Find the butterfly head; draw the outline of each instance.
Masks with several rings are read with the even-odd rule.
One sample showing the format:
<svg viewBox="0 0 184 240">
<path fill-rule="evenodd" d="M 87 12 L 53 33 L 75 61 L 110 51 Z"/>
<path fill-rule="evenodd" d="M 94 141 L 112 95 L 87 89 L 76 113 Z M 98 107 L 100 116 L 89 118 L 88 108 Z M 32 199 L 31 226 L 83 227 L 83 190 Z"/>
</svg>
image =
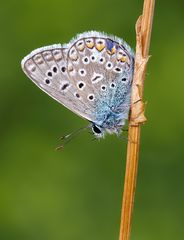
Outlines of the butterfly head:
<svg viewBox="0 0 184 240">
<path fill-rule="evenodd" d="M 110 128 L 105 126 L 100 126 L 94 123 L 93 122 L 91 126 L 90 124 L 90 126 L 95 137 L 99 139 L 100 138 L 104 138 L 107 132 L 109 134 L 114 134 L 118 135 L 122 132 L 122 128 L 124 125 L 124 123 L 122 124 L 111 127 Z"/>
<path fill-rule="evenodd" d="M 96 138 L 100 138 L 104 137 L 105 130 L 103 130 L 105 129 L 93 123 L 92 126 L 92 131 Z"/>
</svg>

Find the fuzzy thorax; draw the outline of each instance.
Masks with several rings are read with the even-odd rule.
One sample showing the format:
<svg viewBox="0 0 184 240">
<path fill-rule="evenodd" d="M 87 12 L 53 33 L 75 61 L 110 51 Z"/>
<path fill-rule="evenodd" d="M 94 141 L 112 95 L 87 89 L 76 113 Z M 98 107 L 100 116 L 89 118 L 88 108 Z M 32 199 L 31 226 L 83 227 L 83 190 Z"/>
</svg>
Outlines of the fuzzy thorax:
<svg viewBox="0 0 184 240">
<path fill-rule="evenodd" d="M 94 134 L 97 138 L 101 138 L 105 136 L 106 133 L 120 135 L 122 128 L 125 124 L 125 122 L 128 117 L 128 110 L 127 113 L 117 113 L 111 112 L 109 113 L 101 124 L 97 123 L 92 123 L 92 130 Z"/>
</svg>

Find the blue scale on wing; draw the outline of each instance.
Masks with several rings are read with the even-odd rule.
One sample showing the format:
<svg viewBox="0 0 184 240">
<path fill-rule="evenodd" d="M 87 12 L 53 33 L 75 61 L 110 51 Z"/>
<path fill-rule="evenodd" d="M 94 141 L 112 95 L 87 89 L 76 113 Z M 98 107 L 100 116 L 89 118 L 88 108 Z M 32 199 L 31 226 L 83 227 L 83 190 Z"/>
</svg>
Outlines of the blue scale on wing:
<svg viewBox="0 0 184 240">
<path fill-rule="evenodd" d="M 112 52 L 114 46 L 116 48 L 117 50 L 119 46 L 118 45 L 116 42 L 110 39 L 106 39 L 106 47 L 109 52 Z"/>
</svg>

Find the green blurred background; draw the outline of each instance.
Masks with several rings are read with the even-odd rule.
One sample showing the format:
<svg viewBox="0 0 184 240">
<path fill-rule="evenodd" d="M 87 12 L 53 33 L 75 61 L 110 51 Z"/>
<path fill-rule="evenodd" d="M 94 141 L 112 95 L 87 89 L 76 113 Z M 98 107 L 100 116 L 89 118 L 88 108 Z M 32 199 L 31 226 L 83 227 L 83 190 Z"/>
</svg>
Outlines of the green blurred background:
<svg viewBox="0 0 184 240">
<path fill-rule="evenodd" d="M 76 116 L 49 97 L 34 85 L 23 73 L 20 66 L 21 59 L 33 49 L 50 44 L 67 42 L 78 33 L 88 30 L 104 31 L 122 37 L 134 48 L 135 44 L 135 37 L 134 24 L 142 9 L 142 1 L 135 1 L 115 0 L 111 1 L 101 0 L 86 1 L 82 0 L 75 1 L 49 0 L 0 1 L 0 44 L 1 48 L 0 67 L 0 109 L 1 119 L 0 142 L 0 239 L 6 240 L 118 240 L 121 203 L 125 165 L 126 147 L 127 141 L 115 136 L 107 136 L 105 140 L 97 141 L 92 141 L 92 137 L 86 132 L 79 136 L 66 146 L 64 151 L 58 152 L 53 149 L 59 144 L 58 137 L 64 134 L 86 125 L 85 121 Z M 163 240 L 184 239 L 184 137 L 184 118 L 183 103 L 184 79 L 183 74 L 184 30 L 183 0 L 158 2 L 157 0 L 150 53 L 152 56 L 149 63 L 145 88 L 145 100 L 148 102 L 146 112 L 149 121 L 142 127 L 142 138 L 137 189 L 131 240 Z"/>
</svg>

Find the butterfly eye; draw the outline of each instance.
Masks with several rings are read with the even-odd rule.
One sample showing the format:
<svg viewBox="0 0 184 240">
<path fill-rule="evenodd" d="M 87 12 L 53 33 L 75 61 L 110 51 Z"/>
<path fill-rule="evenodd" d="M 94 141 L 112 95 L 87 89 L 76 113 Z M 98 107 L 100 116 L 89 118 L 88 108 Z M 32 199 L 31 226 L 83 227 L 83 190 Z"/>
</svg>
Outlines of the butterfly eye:
<svg viewBox="0 0 184 240">
<path fill-rule="evenodd" d="M 102 133 L 101 129 L 95 125 L 94 126 L 93 124 L 92 129 L 94 133 L 94 134 L 99 135 L 103 134 Z"/>
</svg>

